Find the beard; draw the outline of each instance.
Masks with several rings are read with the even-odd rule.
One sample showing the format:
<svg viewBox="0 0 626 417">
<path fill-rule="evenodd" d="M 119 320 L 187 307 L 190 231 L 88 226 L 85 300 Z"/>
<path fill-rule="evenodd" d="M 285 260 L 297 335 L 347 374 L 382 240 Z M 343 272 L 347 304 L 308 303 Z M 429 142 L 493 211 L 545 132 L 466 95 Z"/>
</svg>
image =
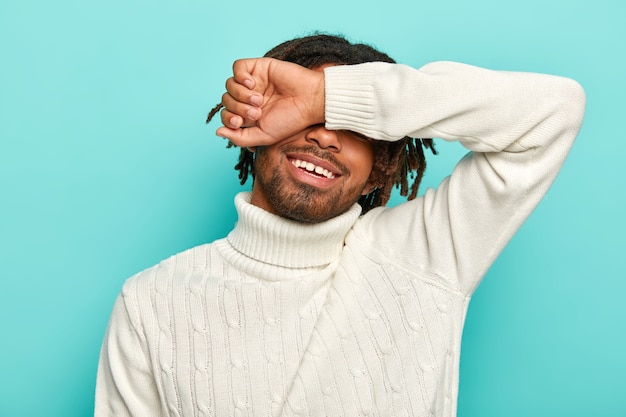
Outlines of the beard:
<svg viewBox="0 0 626 417">
<path fill-rule="evenodd" d="M 263 147 L 258 147 L 255 162 L 255 173 L 254 186 L 258 187 L 274 210 L 275 214 L 285 218 L 303 223 L 320 223 L 345 213 L 357 202 L 367 183 L 346 186 L 346 179 L 350 174 L 344 170 L 344 174 L 340 178 L 342 184 L 336 184 L 332 188 L 325 190 L 287 178 L 279 169 L 272 169 L 272 164 Z M 328 159 L 337 164 L 332 156 L 324 156 L 318 151 L 305 147 L 289 149 L 289 151 L 304 151 L 312 153 L 321 158 Z"/>
</svg>

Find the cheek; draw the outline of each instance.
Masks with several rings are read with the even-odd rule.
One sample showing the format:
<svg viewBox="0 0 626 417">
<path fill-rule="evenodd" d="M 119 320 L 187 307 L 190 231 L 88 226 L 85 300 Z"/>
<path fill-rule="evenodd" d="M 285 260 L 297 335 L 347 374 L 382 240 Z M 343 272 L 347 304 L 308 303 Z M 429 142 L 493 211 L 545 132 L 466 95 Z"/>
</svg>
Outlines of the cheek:
<svg viewBox="0 0 626 417">
<path fill-rule="evenodd" d="M 370 174 L 372 171 L 374 164 L 375 155 L 374 148 L 372 144 L 366 142 L 362 142 L 357 144 L 354 148 L 353 153 L 353 159 L 354 169 L 355 173 L 358 172 L 359 176 L 365 179 L 369 178 Z"/>
</svg>

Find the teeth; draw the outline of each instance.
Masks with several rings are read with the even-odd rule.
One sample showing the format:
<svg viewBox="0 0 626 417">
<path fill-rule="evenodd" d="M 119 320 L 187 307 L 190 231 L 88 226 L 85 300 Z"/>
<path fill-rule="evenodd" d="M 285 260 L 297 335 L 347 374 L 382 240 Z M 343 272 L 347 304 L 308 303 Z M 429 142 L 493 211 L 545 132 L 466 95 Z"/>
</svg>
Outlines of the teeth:
<svg viewBox="0 0 626 417">
<path fill-rule="evenodd" d="M 310 162 L 303 161 L 298 159 L 295 159 L 290 161 L 294 166 L 298 168 L 302 168 L 310 172 L 314 172 L 319 175 L 321 175 L 327 178 L 331 179 L 335 177 L 333 173 L 319 166 L 317 166 Z"/>
</svg>

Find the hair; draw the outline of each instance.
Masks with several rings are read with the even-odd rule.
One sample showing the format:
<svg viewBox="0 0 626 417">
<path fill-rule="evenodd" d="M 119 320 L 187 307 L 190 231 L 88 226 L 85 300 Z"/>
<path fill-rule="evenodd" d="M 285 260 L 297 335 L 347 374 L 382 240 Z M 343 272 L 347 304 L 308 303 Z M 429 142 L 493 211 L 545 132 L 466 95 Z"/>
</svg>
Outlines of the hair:
<svg viewBox="0 0 626 417">
<path fill-rule="evenodd" d="M 432 138 L 412 138 L 407 136 L 399 140 L 393 142 L 378 140 L 374 141 L 376 159 L 370 177 L 370 182 L 376 186 L 370 193 L 360 197 L 358 201 L 364 213 L 373 208 L 384 205 L 388 202 L 394 186 L 400 189 L 400 194 L 410 200 L 415 198 L 426 167 L 424 148 L 430 149 L 433 154 L 437 154 Z M 264 56 L 294 63 L 312 69 L 326 64 L 351 65 L 369 62 L 379 62 L 396 63 L 392 58 L 368 45 L 362 44 L 353 44 L 341 36 L 321 34 L 314 35 L 293 39 L 280 44 L 267 52 Z M 240 184 L 244 184 L 251 174 L 254 179 L 254 153 L 245 148 L 241 148 L 238 162 L 234 168 L 239 171 Z M 207 124 L 223 106 L 220 102 L 208 113 Z M 227 148 L 237 146 L 229 141 Z"/>
</svg>

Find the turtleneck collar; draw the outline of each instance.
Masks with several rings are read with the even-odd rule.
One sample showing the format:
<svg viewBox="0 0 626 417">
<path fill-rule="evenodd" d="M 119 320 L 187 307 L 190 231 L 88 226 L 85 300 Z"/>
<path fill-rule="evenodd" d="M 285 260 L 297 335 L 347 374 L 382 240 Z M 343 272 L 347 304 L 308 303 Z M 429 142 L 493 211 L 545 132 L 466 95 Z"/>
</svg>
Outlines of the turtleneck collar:
<svg viewBox="0 0 626 417">
<path fill-rule="evenodd" d="M 312 268 L 323 267 L 334 261 L 340 254 L 344 245 L 345 237 L 361 213 L 361 207 L 355 203 L 346 213 L 324 222 L 316 224 L 305 224 L 286 219 L 268 212 L 250 203 L 251 194 L 247 192 L 241 192 L 235 198 L 235 204 L 238 214 L 238 221 L 234 229 L 227 237 L 227 241 L 234 249 L 252 260 L 279 267 L 288 268 Z"/>
</svg>

